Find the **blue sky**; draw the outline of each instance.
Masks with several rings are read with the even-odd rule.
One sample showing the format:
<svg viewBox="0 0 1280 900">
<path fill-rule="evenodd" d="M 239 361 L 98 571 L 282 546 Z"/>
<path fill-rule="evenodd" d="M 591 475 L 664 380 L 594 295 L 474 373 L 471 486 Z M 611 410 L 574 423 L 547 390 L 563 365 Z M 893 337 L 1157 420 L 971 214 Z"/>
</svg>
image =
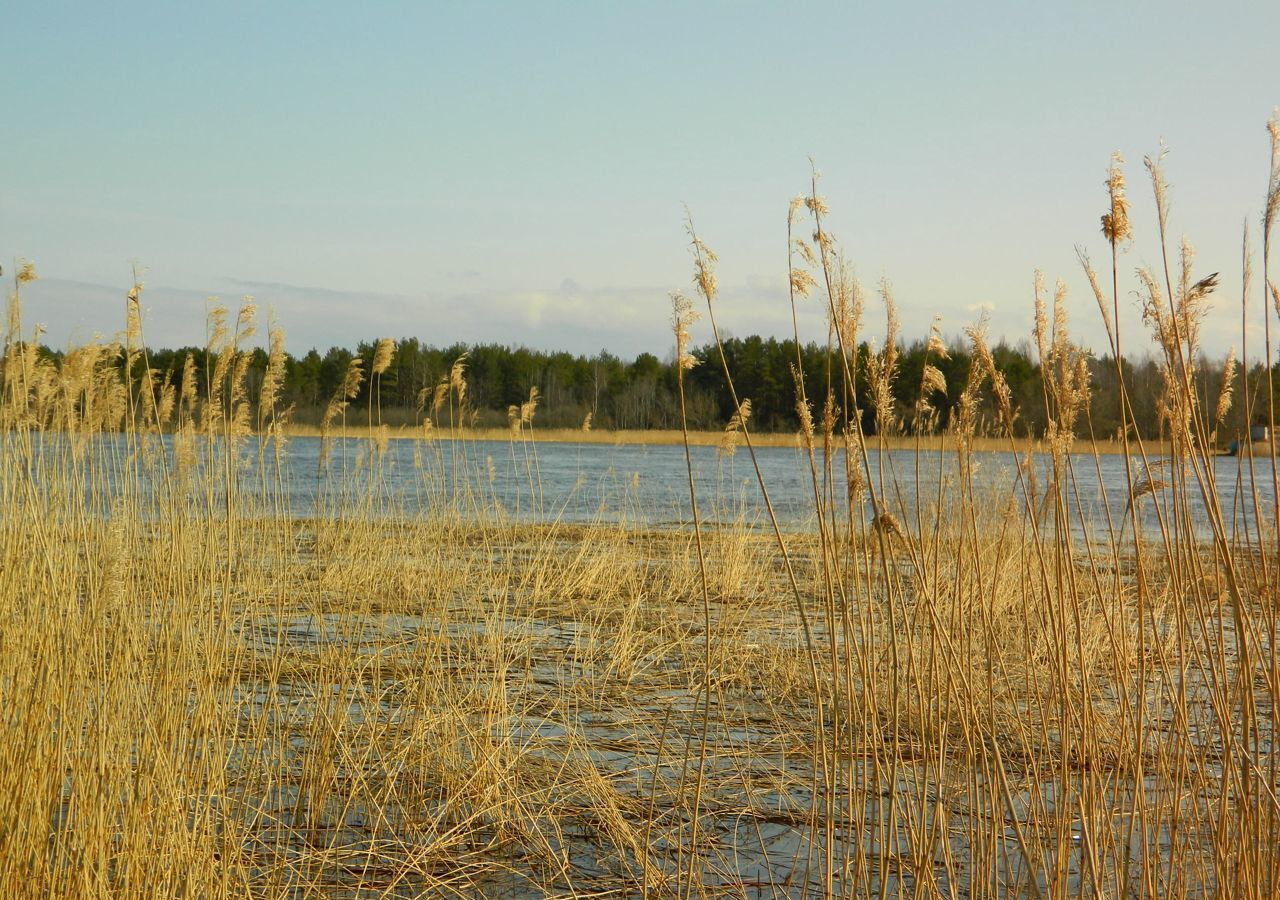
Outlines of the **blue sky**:
<svg viewBox="0 0 1280 900">
<path fill-rule="evenodd" d="M 832 4 L 694 3 L 219 4 L 48 3 L 7 10 L 0 166 L 0 259 L 34 258 L 42 278 L 28 290 L 27 322 L 45 322 L 55 345 L 115 331 L 133 260 L 145 265 L 148 340 L 158 344 L 201 343 L 205 298 L 250 295 L 276 311 L 295 351 L 377 337 L 415 335 L 430 343 L 488 340 L 578 351 L 669 352 L 667 291 L 690 283 L 683 204 L 721 260 L 722 325 L 732 333 L 787 333 L 784 215 L 789 197 L 807 188 L 810 155 L 818 162 L 835 233 L 865 284 L 891 279 L 907 335 L 923 335 L 936 312 L 951 335 L 989 308 L 993 333 L 1016 340 L 1030 333 L 1032 270 L 1067 279 L 1078 335 L 1100 347 L 1097 313 L 1074 258 L 1077 243 L 1103 258 L 1104 173 L 1113 149 L 1127 155 L 1137 239 L 1121 260 L 1124 272 L 1158 259 L 1141 159 L 1167 141 L 1175 237 L 1185 232 L 1197 247 L 1200 272 L 1222 271 L 1221 308 L 1204 329 L 1209 350 L 1239 344 L 1240 230 L 1246 217 L 1256 227 L 1269 156 L 1264 124 L 1280 97 L 1280 4 Z M 822 337 L 820 306 L 804 309 L 806 337 Z"/>
</svg>

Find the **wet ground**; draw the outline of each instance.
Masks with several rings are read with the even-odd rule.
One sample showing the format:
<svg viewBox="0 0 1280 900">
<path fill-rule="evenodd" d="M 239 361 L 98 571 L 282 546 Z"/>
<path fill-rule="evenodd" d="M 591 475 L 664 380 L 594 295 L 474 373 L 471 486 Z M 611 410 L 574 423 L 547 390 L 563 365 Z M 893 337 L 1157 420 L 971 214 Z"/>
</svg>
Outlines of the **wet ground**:
<svg viewBox="0 0 1280 900">
<path fill-rule="evenodd" d="M 810 660 L 826 663 L 831 635 L 814 610 L 810 627 L 819 653 L 810 656 L 795 608 L 763 597 L 744 614 L 742 598 L 714 601 L 711 699 L 704 694 L 701 610 L 686 604 L 559 604 L 554 598 L 512 595 L 457 598 L 420 615 L 365 609 L 246 612 L 236 635 L 241 676 L 232 688 L 238 735 L 227 758 L 228 794 L 243 866 L 274 895 L 385 896 L 671 896 L 693 881 L 703 897 L 1045 896 L 1065 892 L 1214 894 L 1214 840 L 1221 838 L 1223 755 L 1248 757 L 1272 777 L 1269 707 L 1255 710 L 1253 735 L 1242 734 L 1229 700 L 1205 661 L 1236 653 L 1229 616 L 1203 619 L 1192 642 L 1205 652 L 1150 666 L 1146 685 L 1092 684 L 1097 729 L 1143 708 L 1143 747 L 1119 759 L 1074 758 L 1054 729 L 1054 715 L 1025 697 L 1008 700 L 1043 732 L 1015 741 L 1011 731 L 930 735 L 869 705 L 861 683 L 849 698 L 813 703 Z"/>
</svg>

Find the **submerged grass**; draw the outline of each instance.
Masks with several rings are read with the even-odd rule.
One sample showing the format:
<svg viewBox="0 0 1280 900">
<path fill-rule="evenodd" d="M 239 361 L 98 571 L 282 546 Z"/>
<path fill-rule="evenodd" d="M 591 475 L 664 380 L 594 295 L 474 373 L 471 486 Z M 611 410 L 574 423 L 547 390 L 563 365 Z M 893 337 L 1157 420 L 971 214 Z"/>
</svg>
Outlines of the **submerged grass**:
<svg viewBox="0 0 1280 900">
<path fill-rule="evenodd" d="M 1068 333 L 1062 291 L 1049 307 L 1036 288 L 1036 341 L 1053 425 L 1038 445 L 1051 477 L 1023 466 L 1002 491 L 974 479 L 976 397 L 989 390 L 1001 415 L 1002 449 L 1030 450 L 1013 438 L 1015 415 L 978 323 L 969 333 L 976 361 L 951 432 L 925 437 L 895 434 L 897 417 L 927 423 L 929 411 L 893 408 L 896 322 L 891 287 L 881 286 L 890 335 L 863 373 L 850 364 L 864 318 L 862 294 L 829 235 L 815 181 L 788 213 L 792 297 L 819 296 L 829 309 L 828 395 L 796 398 L 815 527 L 802 532 L 703 522 L 690 472 L 691 530 L 558 522 L 539 478 L 535 394 L 513 412 L 509 440 L 537 525 L 506 515 L 486 493 L 485 461 L 468 450 L 465 359 L 421 403 L 438 428 L 412 434 L 422 505 L 404 510 L 379 468 L 390 436 L 374 404 L 345 421 L 362 373 L 353 368 L 325 418 L 313 509 L 292 512 L 281 469 L 290 427 L 269 372 L 259 397 L 247 397 L 244 360 L 255 311 L 214 312 L 205 390 L 156 391 L 143 354 L 137 286 L 126 300 L 128 328 L 119 346 L 78 348 L 58 369 L 22 341 L 20 291 L 35 269 L 18 267 L 5 348 L 0 453 L 0 887 L 11 896 L 570 896 L 1271 897 L 1280 889 L 1280 760 L 1273 747 L 1280 676 L 1280 533 L 1271 458 L 1240 458 L 1255 474 L 1245 527 L 1228 528 L 1209 455 L 1225 399 L 1196 397 L 1188 371 L 1199 357 L 1195 328 L 1211 283 L 1183 271 L 1138 278 L 1166 380 L 1164 444 L 1133 442 L 1123 519 L 1078 520 L 1077 467 L 1097 465 L 1105 443 L 1075 441 L 1089 421 L 1087 370 Z M 1131 232 L 1119 163 L 1109 174 L 1104 231 L 1113 257 L 1112 292 L 1089 270 L 1118 360 L 1119 247 Z M 948 450 L 960 476 L 914 477 L 910 498 L 876 451 L 898 446 Z M 714 256 L 692 232 L 697 293 L 716 318 Z M 737 398 L 733 437 L 754 457 L 748 398 Z M 683 362 L 692 306 L 676 299 L 676 358 Z M 369 452 L 355 465 L 332 439 L 362 435 Z M 1280 201 L 1280 168 L 1269 181 L 1264 248 Z M 860 406 L 876 408 L 878 435 L 862 435 Z M 266 439 L 251 453 L 242 442 L 252 420 Z M 377 379 L 392 351 L 381 343 L 369 375 Z M 813 218 L 813 240 L 795 238 L 803 214 Z M 431 449 L 441 439 L 460 440 L 447 459 Z"/>
</svg>

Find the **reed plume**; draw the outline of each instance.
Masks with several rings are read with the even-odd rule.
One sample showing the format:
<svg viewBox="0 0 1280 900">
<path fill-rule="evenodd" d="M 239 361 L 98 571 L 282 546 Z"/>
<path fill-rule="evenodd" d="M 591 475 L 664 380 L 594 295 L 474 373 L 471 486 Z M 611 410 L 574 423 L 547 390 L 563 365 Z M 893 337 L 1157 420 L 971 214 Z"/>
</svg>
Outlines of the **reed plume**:
<svg viewBox="0 0 1280 900">
<path fill-rule="evenodd" d="M 795 388 L 795 409 L 799 426 L 799 433 L 807 449 L 813 449 L 814 427 L 811 404 L 805 397 L 803 382 L 803 374 L 797 365 L 793 363 L 789 366 Z"/>
<path fill-rule="evenodd" d="M 189 416 L 194 416 L 198 398 L 198 379 L 195 360 L 191 353 L 186 353 L 184 359 L 181 380 L 179 400 L 179 410 Z"/>
<path fill-rule="evenodd" d="M 946 394 L 947 388 L 945 377 L 939 369 L 931 364 L 925 364 L 922 371 L 920 398 L 920 404 L 923 411 L 928 412 L 933 412 L 934 408 L 929 398 L 936 393 Z"/>
<path fill-rule="evenodd" d="M 263 375 L 258 397 L 258 414 L 259 430 L 263 428 L 264 423 L 272 420 L 283 387 L 286 368 L 286 358 L 284 344 L 284 333 L 272 316 L 268 326 L 269 345 L 267 365 Z"/>
<path fill-rule="evenodd" d="M 1105 184 L 1107 188 L 1110 202 L 1110 211 L 1101 217 L 1102 234 L 1114 246 L 1132 238 L 1132 230 L 1128 213 L 1129 206 L 1125 193 L 1125 179 L 1122 167 L 1124 160 L 1118 152 L 1113 155 Z"/>
<path fill-rule="evenodd" d="M 868 380 L 876 417 L 876 429 L 878 434 L 889 434 L 894 430 L 896 422 L 894 407 L 893 385 L 897 374 L 898 348 L 898 321 L 894 299 L 888 280 L 881 280 L 880 291 L 886 311 L 886 333 L 884 346 L 879 353 L 871 353 L 867 360 Z"/>
<path fill-rule="evenodd" d="M 935 359 L 944 360 L 950 359 L 950 355 L 941 335 L 941 317 L 935 315 L 930 326 L 926 347 L 926 355 Z"/>
<path fill-rule="evenodd" d="M 452 364 L 449 375 L 448 386 L 453 391 L 460 407 L 465 404 L 467 385 L 465 375 L 468 353 L 464 352 Z"/>
<path fill-rule="evenodd" d="M 1229 350 L 1223 369 L 1222 381 L 1213 417 L 1215 428 L 1222 425 L 1231 407 L 1236 371 L 1236 351 L 1234 345 Z"/>
<path fill-rule="evenodd" d="M 377 340 L 370 370 L 370 377 L 380 376 L 389 369 L 393 358 L 395 343 L 390 337 Z"/>
<path fill-rule="evenodd" d="M 736 452 L 738 435 L 745 430 L 747 422 L 751 415 L 751 399 L 743 399 L 731 417 L 723 430 L 718 450 L 722 455 L 731 456 Z"/>
<path fill-rule="evenodd" d="M 675 290 L 670 295 L 672 306 L 671 325 L 674 333 L 676 350 L 675 357 L 677 370 L 681 372 L 691 369 L 698 364 L 698 359 L 689 352 L 690 340 L 689 328 L 700 317 L 691 300 Z"/>
<path fill-rule="evenodd" d="M 350 360 L 344 374 L 343 380 L 328 402 L 321 420 L 322 431 L 326 429 L 339 417 L 345 412 L 350 401 L 358 395 L 363 379 L 362 369 L 363 361 L 358 355 Z"/>
<path fill-rule="evenodd" d="M 1280 110 L 1276 110 L 1268 121 L 1267 128 L 1270 139 L 1271 160 L 1262 219 L 1264 238 L 1264 245 L 1280 210 Z"/>
<path fill-rule="evenodd" d="M 531 426 L 540 398 L 540 394 L 539 389 L 535 386 L 531 386 L 527 399 L 519 405 L 519 417 L 521 426 Z"/>
</svg>

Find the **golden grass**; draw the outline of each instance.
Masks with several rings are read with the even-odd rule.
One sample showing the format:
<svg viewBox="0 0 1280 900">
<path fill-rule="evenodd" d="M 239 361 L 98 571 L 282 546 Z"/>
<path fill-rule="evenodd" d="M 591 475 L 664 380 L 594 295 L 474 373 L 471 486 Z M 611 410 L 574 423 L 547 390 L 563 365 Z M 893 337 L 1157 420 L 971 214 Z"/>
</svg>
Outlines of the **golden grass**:
<svg viewBox="0 0 1280 900">
<path fill-rule="evenodd" d="M 1073 424 L 1088 413 L 1087 372 L 1056 298 L 1052 316 L 1036 291 L 1036 333 L 1053 425 L 1044 439 L 1051 479 L 1021 467 L 1002 485 L 974 477 L 978 391 L 989 391 L 1005 436 L 987 449 L 1026 450 L 980 323 L 969 330 L 976 360 L 949 436 L 953 473 L 899 485 L 869 451 L 918 442 L 863 434 L 822 398 L 797 397 L 807 423 L 799 444 L 816 520 L 808 531 L 738 521 L 659 531 L 630 521 L 521 523 L 498 506 L 480 460 L 432 452 L 439 434 L 414 433 L 413 507 L 392 492 L 382 463 L 390 433 L 369 410 L 364 433 L 344 421 L 363 373 L 354 365 L 329 407 L 321 445 L 344 432 L 369 439 L 360 460 L 322 452 L 303 511 L 288 469 L 287 412 L 274 407 L 279 371 L 265 380 L 255 421 L 273 439 L 245 455 L 252 406 L 245 380 L 253 311 L 214 311 L 206 392 L 123 380 L 118 358 L 141 356 L 142 321 L 133 290 L 124 346 L 77 348 L 59 369 L 22 342 L 19 291 L 36 273 L 19 265 L 4 351 L 0 427 L 0 887 L 7 896 L 77 897 L 550 896 L 723 897 L 1274 897 L 1280 888 L 1280 755 L 1273 749 L 1280 687 L 1280 528 L 1274 467 L 1252 458 L 1260 480 L 1239 498 L 1252 518 L 1228 521 L 1208 448 L 1214 410 L 1186 387 L 1205 281 L 1191 278 L 1187 269 L 1148 315 L 1166 371 L 1167 446 L 1126 440 L 1125 516 L 1082 515 L 1075 502 L 1079 466 L 1099 466 L 1105 443 L 1075 444 Z M 817 188 L 790 208 L 813 216 L 815 244 L 788 242 L 813 273 L 791 276 L 793 292 L 826 290 L 843 390 L 876 404 L 881 422 L 929 413 L 893 409 L 894 349 L 881 348 L 862 386 L 846 365 L 860 328 L 861 295 L 828 236 Z M 606 432 L 539 433 L 534 394 L 492 438 L 510 441 L 529 502 L 540 509 L 539 439 L 619 440 Z M 435 421 L 466 420 L 463 361 L 423 399 Z M 1112 247 L 1131 231 L 1120 177 L 1109 173 L 1106 231 Z M 697 289 L 714 321 L 715 257 L 691 229 Z M 750 432 L 744 397 L 735 431 L 747 456 L 770 438 Z M 847 515 L 839 472 L 871 508 Z M 1268 210 L 1280 207 L 1280 126 L 1275 164 Z M 677 343 L 690 308 L 676 303 Z"/>
<path fill-rule="evenodd" d="M 873 531 L 849 535 L 848 592 L 833 606 L 818 535 L 787 536 L 803 590 L 795 606 L 772 539 L 739 527 L 705 534 L 710 634 L 700 605 L 699 557 L 691 534 L 620 525 L 525 525 L 452 513 L 381 520 L 352 503 L 318 518 L 282 517 L 246 495 L 226 509 L 186 478 L 151 500 L 128 494 L 104 518 L 70 491 L 23 503 L 20 468 L 0 482 L 12 501 L 0 532 L 0 602 L 9 652 L 0 663 L 6 706 L 0 772 L 7 827 L 0 835 L 0 885 L 51 895 L 219 896 L 354 891 L 457 896 L 618 891 L 667 897 L 695 884 L 709 896 L 738 896 L 744 873 L 818 879 L 829 851 L 839 879 L 870 886 L 886 871 L 914 872 L 935 890 L 1030 892 L 1029 873 L 1053 874 L 1047 855 L 1084 833 L 1109 895 L 1137 852 L 1113 818 L 1140 815 L 1147 829 L 1181 816 L 1177 846 L 1148 877 L 1167 888 L 1172 869 L 1191 886 L 1212 875 L 1213 846 L 1200 830 L 1213 810 L 1242 808 L 1220 785 L 1227 763 L 1205 734 L 1248 740 L 1241 721 L 1214 697 L 1214 672 L 1234 670 L 1230 615 L 1212 582 L 1184 597 L 1175 572 L 1147 561 L 1147 610 L 1131 576 L 1117 584 L 1111 566 L 1134 567 L 1132 556 L 1099 559 L 1081 583 L 1045 579 L 1044 544 L 1009 491 L 956 498 L 890 538 L 888 558 Z M 1136 804 L 1130 788 L 1138 772 L 1153 772 L 1172 789 Z M 706 786 L 695 800 L 690 771 L 704 726 Z M 101 478 L 94 464 L 36 456 L 36 472 L 52 464 Z M 1260 624 L 1269 614 L 1257 584 L 1246 615 Z M 991 815 L 1019 835 L 991 839 Z M 839 838 L 850 827 L 867 833 L 867 842 Z M 875 834 L 901 844 L 887 857 Z M 1166 680 L 1172 670 L 1192 674 L 1190 684 Z M 1072 802 L 1064 809 L 1051 792 L 1066 788 Z"/>
</svg>

